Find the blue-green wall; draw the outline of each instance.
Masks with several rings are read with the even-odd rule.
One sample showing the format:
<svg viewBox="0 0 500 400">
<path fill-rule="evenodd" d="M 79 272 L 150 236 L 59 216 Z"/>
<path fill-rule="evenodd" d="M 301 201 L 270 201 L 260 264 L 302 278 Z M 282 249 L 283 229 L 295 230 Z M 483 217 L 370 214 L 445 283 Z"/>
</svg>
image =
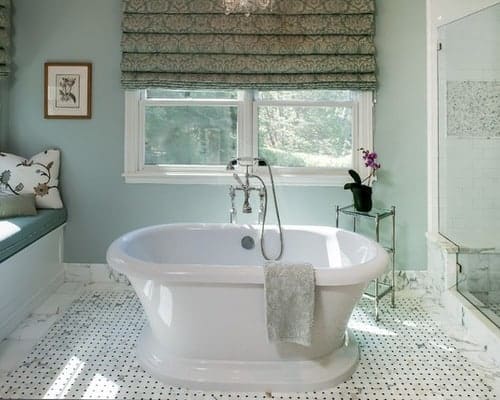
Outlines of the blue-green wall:
<svg viewBox="0 0 500 400">
<path fill-rule="evenodd" d="M 65 262 L 104 263 L 106 249 L 112 240 L 121 234 L 137 227 L 166 222 L 226 222 L 228 206 L 227 187 L 206 185 L 192 186 L 173 185 L 125 184 L 121 176 L 123 165 L 124 95 L 120 85 L 120 34 L 121 0 L 14 0 L 14 76 L 9 91 L 10 111 L 7 149 L 27 156 L 53 146 L 63 150 L 61 186 L 69 217 L 65 239 Z M 400 268 L 425 269 L 426 186 L 425 181 L 425 0 L 378 0 L 377 5 L 377 36 L 380 89 L 377 95 L 376 118 L 376 147 L 384 167 L 374 192 L 379 204 L 395 204 L 398 209 L 398 247 Z M 45 61 L 89 61 L 93 63 L 93 116 L 90 121 L 43 120 L 43 65 Z M 333 206 L 351 201 L 350 196 L 340 188 L 278 188 L 283 223 L 318 224 L 334 224 Z"/>
<path fill-rule="evenodd" d="M 8 95 L 8 80 L 4 79 L 0 81 L 0 150 L 6 147 L 7 136 L 8 118 L 8 108 L 9 104 Z"/>
</svg>

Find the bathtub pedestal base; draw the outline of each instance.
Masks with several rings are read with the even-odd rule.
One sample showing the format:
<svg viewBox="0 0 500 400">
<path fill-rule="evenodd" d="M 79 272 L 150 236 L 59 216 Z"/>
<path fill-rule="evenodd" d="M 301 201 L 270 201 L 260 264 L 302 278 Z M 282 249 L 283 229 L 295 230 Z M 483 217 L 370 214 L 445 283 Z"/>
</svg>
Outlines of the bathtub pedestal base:
<svg viewBox="0 0 500 400">
<path fill-rule="evenodd" d="M 192 389 L 207 390 L 277 392 L 297 392 L 324 389 L 334 387 L 348 379 L 354 373 L 359 361 L 359 351 L 358 346 L 351 332 L 346 332 L 346 340 L 343 346 L 325 357 L 316 360 L 294 361 L 233 361 L 197 359 L 174 356 L 165 351 L 153 336 L 148 325 L 138 342 L 137 355 L 140 362 L 145 369 L 159 380 L 170 385 Z"/>
</svg>

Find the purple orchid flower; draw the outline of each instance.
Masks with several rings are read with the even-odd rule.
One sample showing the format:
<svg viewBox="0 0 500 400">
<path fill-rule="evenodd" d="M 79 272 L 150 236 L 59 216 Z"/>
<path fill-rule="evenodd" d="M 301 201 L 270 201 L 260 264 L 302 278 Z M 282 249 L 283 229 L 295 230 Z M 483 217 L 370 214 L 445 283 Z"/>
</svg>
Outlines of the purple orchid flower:
<svg viewBox="0 0 500 400">
<path fill-rule="evenodd" d="M 378 156 L 376 152 L 372 152 L 367 149 L 362 148 L 358 149 L 362 154 L 362 160 L 364 161 L 364 165 L 371 170 L 369 174 L 362 182 L 368 181 L 368 186 L 372 186 L 371 185 L 375 179 L 375 172 L 381 168 L 381 163 L 377 162 Z"/>
</svg>

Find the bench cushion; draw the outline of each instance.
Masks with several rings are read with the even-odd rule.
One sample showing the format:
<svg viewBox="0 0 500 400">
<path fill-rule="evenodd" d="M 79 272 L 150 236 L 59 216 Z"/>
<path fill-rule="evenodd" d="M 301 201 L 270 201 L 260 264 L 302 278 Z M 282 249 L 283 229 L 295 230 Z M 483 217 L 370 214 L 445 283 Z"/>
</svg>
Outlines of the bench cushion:
<svg viewBox="0 0 500 400">
<path fill-rule="evenodd" d="M 37 216 L 31 216 L 0 219 L 0 262 L 13 255 L 43 236 L 64 223 L 67 218 L 67 214 L 66 209 L 48 209 L 38 210 Z"/>
</svg>

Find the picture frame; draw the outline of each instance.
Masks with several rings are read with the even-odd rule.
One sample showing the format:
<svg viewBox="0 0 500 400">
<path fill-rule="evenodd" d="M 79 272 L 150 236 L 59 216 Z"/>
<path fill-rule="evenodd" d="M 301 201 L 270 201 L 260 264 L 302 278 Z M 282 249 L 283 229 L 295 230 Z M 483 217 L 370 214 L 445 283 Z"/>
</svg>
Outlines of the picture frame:
<svg viewBox="0 0 500 400">
<path fill-rule="evenodd" d="M 47 119 L 91 119 L 92 87 L 92 64 L 81 62 L 45 62 L 44 67 L 44 117 Z"/>
</svg>

